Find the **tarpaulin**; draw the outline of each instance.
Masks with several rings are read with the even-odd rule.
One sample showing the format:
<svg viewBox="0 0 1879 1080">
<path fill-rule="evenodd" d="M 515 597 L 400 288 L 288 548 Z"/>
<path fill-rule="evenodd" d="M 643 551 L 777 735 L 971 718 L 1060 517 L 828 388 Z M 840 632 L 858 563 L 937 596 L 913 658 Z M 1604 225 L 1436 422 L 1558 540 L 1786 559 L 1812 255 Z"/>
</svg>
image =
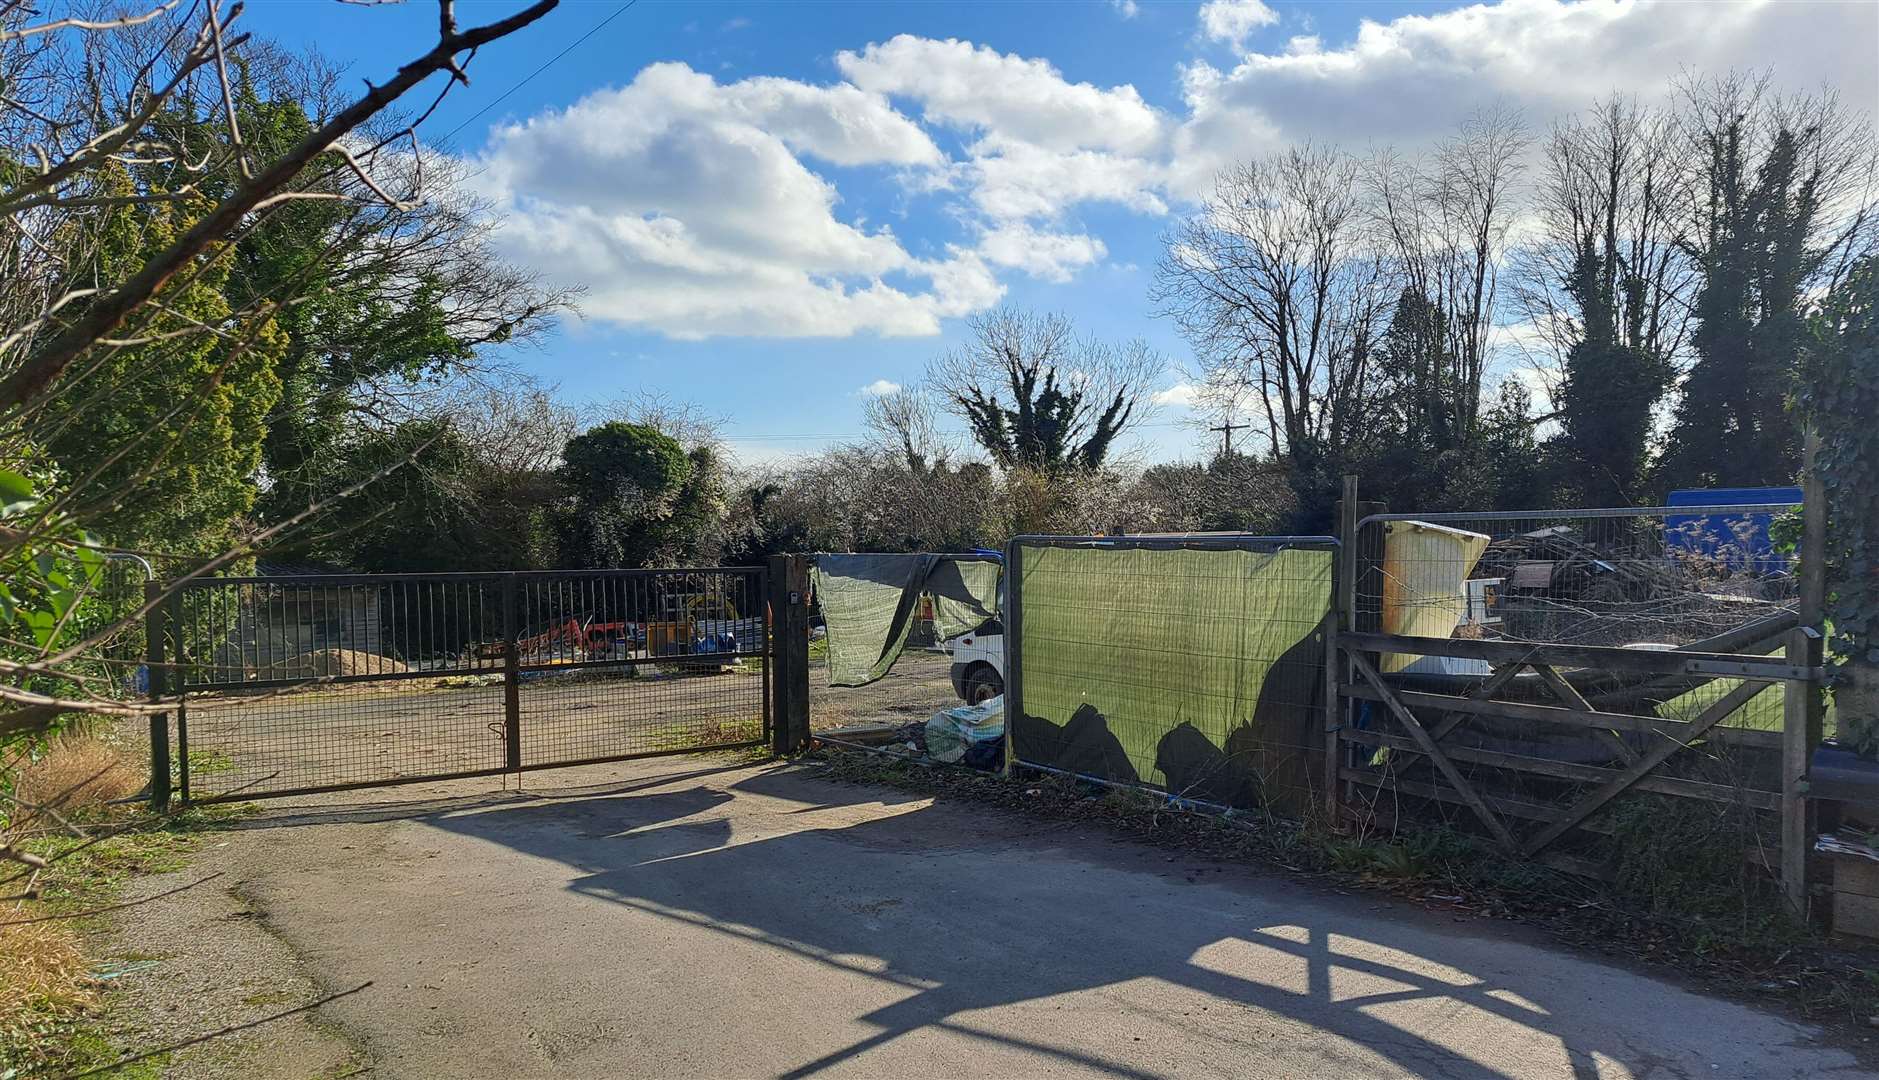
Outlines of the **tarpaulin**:
<svg viewBox="0 0 1879 1080">
<path fill-rule="evenodd" d="M 1332 554 L 1326 550 L 1289 549 L 1272 552 L 1233 548 L 1026 545 L 1020 541 L 1015 614 L 1006 627 L 1015 632 L 1020 700 L 1007 699 L 1014 754 L 1019 760 L 1105 779 L 1154 785 L 1198 799 L 1244 806 L 1258 797 L 1276 760 L 1289 772 L 1301 761 L 1305 732 L 1321 731 L 1324 673 L 1321 626 L 1331 604 Z"/>
<path fill-rule="evenodd" d="M 913 554 L 817 554 L 813 561 L 813 587 L 826 627 L 830 686 L 863 686 L 885 676 L 903 649 L 923 595 L 932 596 L 935 628 L 941 640 L 963 633 L 996 615 L 1000 562 L 987 558 L 917 553 Z"/>
</svg>

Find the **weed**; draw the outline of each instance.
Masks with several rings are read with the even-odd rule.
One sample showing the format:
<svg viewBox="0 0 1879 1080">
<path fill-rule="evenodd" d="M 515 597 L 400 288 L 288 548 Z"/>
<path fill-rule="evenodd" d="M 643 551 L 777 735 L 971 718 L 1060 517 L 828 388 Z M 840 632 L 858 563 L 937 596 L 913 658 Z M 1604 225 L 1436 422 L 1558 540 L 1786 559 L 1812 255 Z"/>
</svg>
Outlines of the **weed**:
<svg viewBox="0 0 1879 1080">
<path fill-rule="evenodd" d="M 218 806 L 185 811 L 112 834 L 91 843 L 63 834 L 33 836 L 20 842 L 22 848 L 47 859 L 51 865 L 38 878 L 38 900 L 7 907 L 5 919 L 64 914 L 69 917 L 0 927 L 0 1075 L 61 1075 L 106 1065 L 124 1053 L 101 1027 L 107 1005 L 84 951 L 84 936 L 106 917 L 78 914 L 116 901 L 121 887 L 132 876 L 180 869 L 203 840 L 203 833 L 245 812 L 247 808 Z M 113 1075 L 135 1077 L 160 1076 L 165 1062 L 154 1058 Z M 126 821 L 111 822 L 108 815 L 129 813 L 123 807 L 99 806 L 92 822 L 100 829 L 125 826 Z M 131 953 L 114 959 L 128 963 L 140 958 Z"/>
<path fill-rule="evenodd" d="M 237 764 L 227 751 L 217 748 L 210 749 L 191 749 L 188 754 L 188 766 L 192 776 L 210 775 L 234 770 Z"/>
<path fill-rule="evenodd" d="M 111 803 L 134 794 L 143 784 L 142 772 L 131 765 L 117 747 L 98 734 L 73 732 L 54 741 L 45 753 L 19 770 L 15 782 L 15 795 L 29 804 L 59 800 L 59 813 L 69 819 L 85 820 L 104 814 Z"/>
<path fill-rule="evenodd" d="M 745 717 L 712 719 L 694 723 L 673 725 L 655 731 L 651 736 L 652 748 L 656 751 L 670 751 L 745 743 L 763 737 L 763 717 L 759 714 Z"/>
</svg>

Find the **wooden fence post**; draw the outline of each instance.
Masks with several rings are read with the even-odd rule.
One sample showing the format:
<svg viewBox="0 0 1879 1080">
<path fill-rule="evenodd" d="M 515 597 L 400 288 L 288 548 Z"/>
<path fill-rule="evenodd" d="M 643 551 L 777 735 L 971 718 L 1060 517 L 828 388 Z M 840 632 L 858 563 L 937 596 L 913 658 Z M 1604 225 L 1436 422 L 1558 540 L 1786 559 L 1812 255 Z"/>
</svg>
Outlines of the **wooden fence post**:
<svg viewBox="0 0 1879 1080">
<path fill-rule="evenodd" d="M 1782 742 L 1781 875 L 1784 894 L 1793 910 L 1805 920 L 1809 915 L 1807 868 L 1815 832 L 1813 807 L 1807 795 L 1807 781 L 1812 755 L 1822 736 L 1823 688 L 1817 679 L 1785 682 Z M 1800 552 L 1799 627 L 1787 635 L 1786 656 L 1788 663 L 1817 669 L 1824 661 L 1826 505 L 1817 470 L 1818 433 L 1811 429 L 1806 433 L 1803 475 L 1803 527 Z"/>
<path fill-rule="evenodd" d="M 795 754 L 807 747 L 810 734 L 808 628 L 809 574 L 808 556 L 784 555 L 769 559 L 771 629 L 772 701 L 772 750 L 779 756 Z"/>
<path fill-rule="evenodd" d="M 1355 569 L 1358 556 L 1356 542 L 1358 476 L 1345 474 L 1341 499 L 1337 505 L 1335 572 L 1331 609 L 1324 622 L 1325 668 L 1324 781 L 1325 785 L 1325 810 L 1332 828 L 1340 825 L 1343 804 L 1341 772 L 1343 747 L 1340 735 L 1345 719 L 1344 703 L 1337 688 L 1352 679 L 1339 647 L 1339 626 L 1353 626 Z"/>
</svg>

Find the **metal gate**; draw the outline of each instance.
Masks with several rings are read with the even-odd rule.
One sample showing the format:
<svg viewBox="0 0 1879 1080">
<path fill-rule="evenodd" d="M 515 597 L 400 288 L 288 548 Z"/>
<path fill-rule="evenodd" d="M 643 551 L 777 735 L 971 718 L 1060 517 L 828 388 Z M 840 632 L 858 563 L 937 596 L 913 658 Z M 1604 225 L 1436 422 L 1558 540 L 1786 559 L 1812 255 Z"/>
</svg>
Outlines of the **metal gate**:
<svg viewBox="0 0 1879 1080">
<path fill-rule="evenodd" d="M 192 580 L 152 591 L 165 597 L 149 628 L 152 692 L 177 703 L 172 725 L 153 725 L 153 784 L 172 783 L 185 802 L 202 803 L 467 777 L 763 744 L 771 733 L 766 572 L 762 567 L 457 574 L 334 575 L 294 574 Z"/>
</svg>

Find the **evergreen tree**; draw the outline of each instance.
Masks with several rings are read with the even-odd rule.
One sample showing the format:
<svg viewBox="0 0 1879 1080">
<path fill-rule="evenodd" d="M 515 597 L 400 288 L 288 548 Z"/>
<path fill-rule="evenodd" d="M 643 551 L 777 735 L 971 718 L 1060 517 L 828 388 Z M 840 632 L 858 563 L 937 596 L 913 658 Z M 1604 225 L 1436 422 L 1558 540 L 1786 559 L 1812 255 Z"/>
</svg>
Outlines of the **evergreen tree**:
<svg viewBox="0 0 1879 1080">
<path fill-rule="evenodd" d="M 91 531 L 120 546 L 207 557 L 225 549 L 237 524 L 253 508 L 267 416 L 281 392 L 275 368 L 286 346 L 285 336 L 272 318 L 248 322 L 221 336 L 194 328 L 227 324 L 232 309 L 225 296 L 229 261 L 210 256 L 197 273 L 183 276 L 159 295 L 159 305 L 126 346 L 102 352 L 84 376 L 48 400 L 43 448 L 65 477 L 97 495 L 74 511 Z M 102 284 L 122 281 L 138 271 L 149 256 L 172 243 L 204 204 L 197 200 L 123 205 L 110 210 L 98 227 L 86 274 Z M 122 197 L 136 190 L 129 172 L 118 166 L 104 175 L 100 197 Z"/>
<path fill-rule="evenodd" d="M 568 441 L 559 475 L 570 500 L 562 525 L 562 559 L 566 565 L 587 568 L 636 567 L 689 562 L 708 552 L 718 538 L 724 500 L 721 468 L 708 447 L 687 453 L 676 439 L 652 427 L 615 421 L 596 426 Z"/>
<path fill-rule="evenodd" d="M 1749 120 L 1739 116 L 1704 133 L 1705 228 L 1698 256 L 1702 282 L 1695 304 L 1699 325 L 1692 338 L 1696 359 L 1689 372 L 1661 468 L 1663 487 L 1791 484 L 1800 466 L 1801 439 L 1793 408 L 1806 330 L 1798 305 L 1830 250 L 1815 237 L 1824 224 L 1819 192 L 1823 166 L 1816 144 L 1817 129 L 1780 126 L 1757 163 L 1747 145 Z"/>
<path fill-rule="evenodd" d="M 1572 500 L 1582 506 L 1622 506 L 1637 503 L 1656 406 L 1668 389 L 1672 372 L 1666 358 L 1653 354 L 1638 326 L 1620 327 L 1618 289 L 1630 291 L 1621 308 L 1634 319 L 1641 318 L 1643 283 L 1633 275 L 1622 275 L 1612 246 L 1601 252 L 1588 235 L 1582 241 L 1568 288 L 1581 313 L 1582 335 L 1565 356 L 1563 381 L 1559 389 L 1560 452 L 1571 467 L 1567 485 Z"/>
</svg>

